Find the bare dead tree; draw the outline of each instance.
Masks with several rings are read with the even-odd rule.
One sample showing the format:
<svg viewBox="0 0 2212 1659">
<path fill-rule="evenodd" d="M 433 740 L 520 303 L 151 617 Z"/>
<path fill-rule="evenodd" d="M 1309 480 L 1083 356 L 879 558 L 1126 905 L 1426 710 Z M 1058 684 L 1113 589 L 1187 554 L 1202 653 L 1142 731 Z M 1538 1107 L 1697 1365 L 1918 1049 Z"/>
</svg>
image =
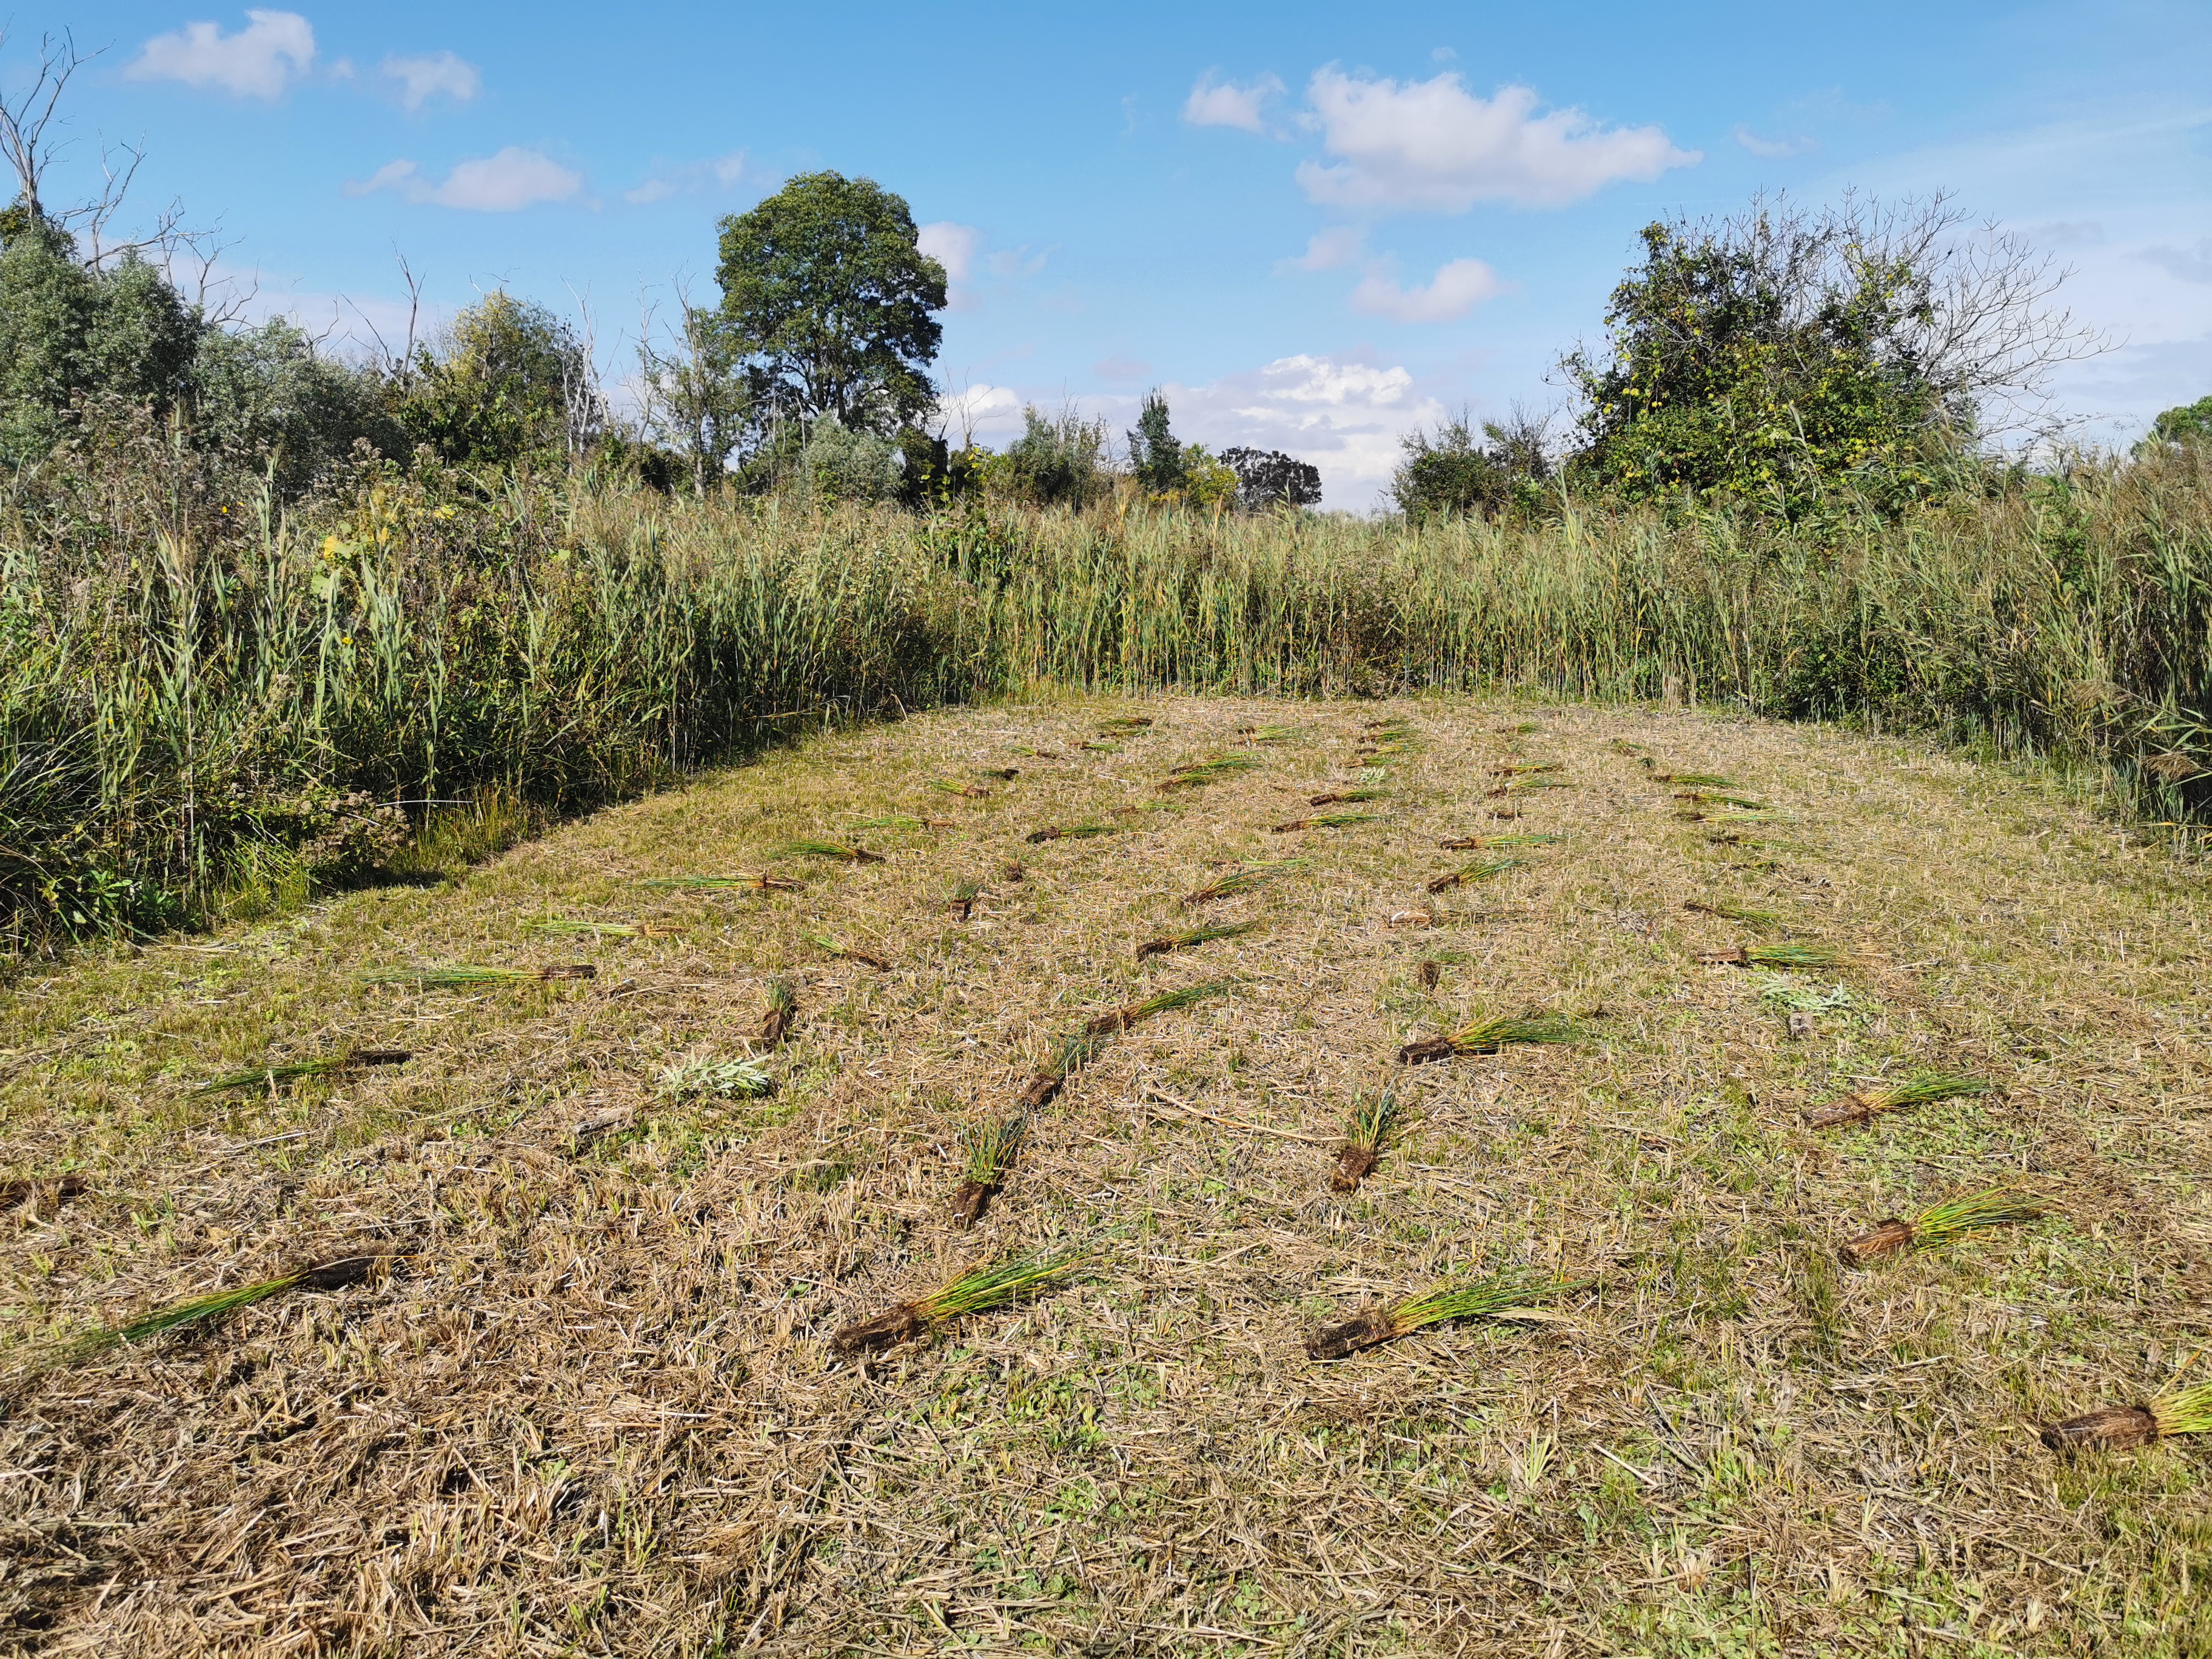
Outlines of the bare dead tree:
<svg viewBox="0 0 2212 1659">
<path fill-rule="evenodd" d="M 32 85 L 13 100 L 0 97 L 0 154 L 17 175 L 19 204 L 35 218 L 47 217 L 40 186 L 54 151 L 47 136 L 66 86 L 78 69 L 100 54 L 79 52 L 70 32 L 64 30 L 58 38 L 50 35 L 41 37 L 38 73 Z M 0 28 L 0 47 L 6 44 L 6 31 Z"/>
</svg>

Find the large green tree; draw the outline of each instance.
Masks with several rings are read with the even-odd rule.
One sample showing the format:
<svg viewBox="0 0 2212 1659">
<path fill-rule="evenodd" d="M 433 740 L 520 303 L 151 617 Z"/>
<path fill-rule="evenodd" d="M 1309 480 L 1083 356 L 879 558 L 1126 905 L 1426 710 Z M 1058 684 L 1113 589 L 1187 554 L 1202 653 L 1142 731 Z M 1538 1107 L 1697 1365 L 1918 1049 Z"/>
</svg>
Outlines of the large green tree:
<svg viewBox="0 0 2212 1659">
<path fill-rule="evenodd" d="M 71 237 L 35 210 L 18 204 L 0 224 L 0 459 L 18 465 L 44 456 L 66 430 L 73 405 L 82 399 L 105 398 L 164 412 L 188 391 L 202 324 L 155 268 L 133 257 L 101 270 L 82 263 Z"/>
<path fill-rule="evenodd" d="M 455 317 L 438 349 L 423 349 L 405 373 L 399 418 L 415 441 L 430 446 L 444 460 L 464 465 L 501 465 L 532 456 L 550 462 L 581 454 L 605 423 L 604 407 L 589 353 L 572 327 L 544 307 L 496 290 Z"/>
<path fill-rule="evenodd" d="M 752 210 L 721 221 L 717 277 L 724 295 L 720 313 L 732 345 L 750 364 L 759 403 L 774 414 L 808 422 L 829 415 L 849 429 L 889 434 L 921 416 L 933 404 L 936 390 L 927 373 L 942 338 L 934 314 L 946 305 L 946 272 L 919 248 L 916 228 L 906 201 L 869 180 L 823 172 L 799 176 Z"/>
<path fill-rule="evenodd" d="M 1571 356 L 1564 366 L 1583 395 L 1581 468 L 1628 495 L 1685 491 L 1734 495 L 1794 513 L 1846 477 L 1910 492 L 1932 481 L 1930 463 L 1996 430 L 2035 425 L 2051 368 L 2101 345 L 2049 303 L 2063 274 L 2020 242 L 1993 232 L 1972 233 L 1943 199 L 1893 209 L 1850 198 L 1818 211 L 1763 201 L 1736 218 L 1650 224 L 1644 233 L 1644 258 L 1613 291 L 1607 311 L 1607 349 Z"/>
</svg>

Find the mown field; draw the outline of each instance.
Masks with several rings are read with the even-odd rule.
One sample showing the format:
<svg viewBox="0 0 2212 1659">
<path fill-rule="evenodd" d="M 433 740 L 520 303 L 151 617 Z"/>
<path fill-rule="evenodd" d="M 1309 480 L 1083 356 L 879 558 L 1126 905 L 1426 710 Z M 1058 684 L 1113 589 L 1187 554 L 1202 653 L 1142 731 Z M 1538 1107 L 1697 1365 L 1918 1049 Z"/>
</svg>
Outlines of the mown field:
<svg viewBox="0 0 2212 1659">
<path fill-rule="evenodd" d="M 104 952 L 0 989 L 0 1651 L 74 1653 L 2078 1654 L 2212 1654 L 2212 1436 L 2061 1456 L 2039 1427 L 2212 1378 L 2212 1153 L 2203 876 L 2029 780 L 1911 744 L 1704 714 L 1440 697 L 1356 702 L 1070 698 L 994 703 L 824 735 L 579 820 L 454 878 L 356 890 L 277 919 Z M 1308 1357 L 1315 1328 L 1449 1282 L 1498 1276 L 1569 1285 L 1501 1317 L 1442 1323 L 1331 1361 Z M 1021 1253 L 1081 1260 L 1033 1293 L 870 1354 L 835 1351 L 839 1328 Z M 1213 991 L 1098 1039 L 1042 1103 L 976 1224 L 954 1223 L 969 1148 L 1088 1023 L 1163 990 Z M 1887 1218 L 2004 1183 L 2045 1213 L 1850 1267 L 1836 1248 Z M 139 1343 L 84 1340 L 182 1299 L 368 1255 L 356 1283 L 295 1289 Z M 1581 1039 L 1401 1066 L 1400 1047 L 1490 1014 L 1571 1021 Z M 1928 1070 L 1974 1076 L 1993 1090 L 1815 1131 L 1807 1110 Z M 1347 1115 L 1391 1085 L 1403 1116 L 1355 1191 L 1332 1188 Z M 666 1068 L 754 1057 L 775 1084 L 764 1099 L 664 1092 Z M 358 1048 L 413 1058 L 207 1094 L 224 1074 Z M 595 977 L 426 986 L 368 975 L 453 963 L 534 970 L 587 963 Z M 1814 970 L 1698 960 L 1780 944 L 1845 958 Z M 739 871 L 802 884 L 768 892 L 645 884 Z M 1163 793 L 1174 768 L 1227 754 L 1255 763 Z M 793 837 L 861 843 L 880 863 L 779 851 Z M 535 930 L 547 919 L 684 929 L 624 937 Z M 1180 929 L 1249 928 L 1139 960 L 1138 946 Z M 1272 878 L 1200 904 L 1184 896 L 1279 860 Z M 789 1034 L 763 1041 L 775 980 L 793 994 Z M 1438 845 L 1494 834 L 1559 839 L 1486 851 Z M 1431 894 L 1436 877 L 1519 860 Z M 1365 821 L 1277 832 L 1322 811 Z"/>
</svg>

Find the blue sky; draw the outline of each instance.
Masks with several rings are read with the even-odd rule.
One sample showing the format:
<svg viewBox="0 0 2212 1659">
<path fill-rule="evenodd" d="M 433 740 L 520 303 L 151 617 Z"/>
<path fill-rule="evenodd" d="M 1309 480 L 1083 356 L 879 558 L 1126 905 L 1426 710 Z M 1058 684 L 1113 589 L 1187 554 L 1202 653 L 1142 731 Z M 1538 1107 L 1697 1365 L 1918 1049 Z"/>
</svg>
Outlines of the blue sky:
<svg viewBox="0 0 2212 1659">
<path fill-rule="evenodd" d="M 1852 186 L 1890 197 L 1949 189 L 1969 212 L 2021 233 L 2075 269 L 2064 296 L 2116 349 L 2063 372 L 2056 389 L 2089 439 L 2123 441 L 2159 409 L 2212 392 L 2212 8 L 2203 4 L 1496 5 L 1115 7 L 392 4 L 220 10 L 160 1 L 15 14 L 0 72 L 18 90 L 42 27 L 106 50 L 73 86 L 57 196 L 118 140 L 149 150 L 133 200 L 222 226 L 225 271 L 258 285 L 257 304 L 356 334 L 404 327 L 403 253 L 441 314 L 499 285 L 590 318 L 602 362 L 619 380 L 645 317 L 669 315 L 678 285 L 712 300 L 715 220 L 814 167 L 869 175 L 905 196 L 956 278 L 939 375 L 977 438 L 1003 441 L 1024 402 L 1075 405 L 1127 425 L 1146 386 L 1167 387 L 1180 437 L 1286 448 L 1322 466 L 1330 505 L 1364 508 L 1387 477 L 1401 432 L 1466 405 L 1479 416 L 1565 400 L 1547 374 L 1561 350 L 1596 331 L 1605 299 L 1652 217 L 1734 210 L 1762 187 L 1817 203 Z"/>
</svg>

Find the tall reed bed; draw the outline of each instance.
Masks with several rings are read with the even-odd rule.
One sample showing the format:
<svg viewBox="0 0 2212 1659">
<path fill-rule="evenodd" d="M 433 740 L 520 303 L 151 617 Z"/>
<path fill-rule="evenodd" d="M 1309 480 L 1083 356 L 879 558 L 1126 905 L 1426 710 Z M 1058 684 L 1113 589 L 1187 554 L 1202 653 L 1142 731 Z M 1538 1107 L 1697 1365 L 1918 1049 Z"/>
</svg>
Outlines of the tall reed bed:
<svg viewBox="0 0 2212 1659">
<path fill-rule="evenodd" d="M 155 464 L 61 504 L 19 479 L 0 507 L 0 931 L 9 942 L 181 921 L 258 871 L 283 867 L 337 880 L 388 860 L 423 803 L 497 793 L 553 811 L 617 796 L 817 721 L 1047 684 L 1304 695 L 1347 690 L 1527 689 L 1557 696 L 1636 700 L 1680 693 L 1780 716 L 1864 716 L 2014 754 L 2046 753 L 2107 768 L 2151 817 L 2183 819 L 2203 804 L 2212 744 L 2212 471 L 2202 451 L 2045 477 L 2001 477 L 1899 520 L 1841 509 L 1814 525 L 1571 502 L 1546 523 L 1402 522 L 1307 516 L 1206 517 L 1114 505 L 1079 514 L 991 506 L 917 519 L 889 511 L 820 514 L 773 501 L 685 500 L 589 480 L 418 480 L 384 472 L 287 516 L 249 497 L 175 508 Z"/>
</svg>

